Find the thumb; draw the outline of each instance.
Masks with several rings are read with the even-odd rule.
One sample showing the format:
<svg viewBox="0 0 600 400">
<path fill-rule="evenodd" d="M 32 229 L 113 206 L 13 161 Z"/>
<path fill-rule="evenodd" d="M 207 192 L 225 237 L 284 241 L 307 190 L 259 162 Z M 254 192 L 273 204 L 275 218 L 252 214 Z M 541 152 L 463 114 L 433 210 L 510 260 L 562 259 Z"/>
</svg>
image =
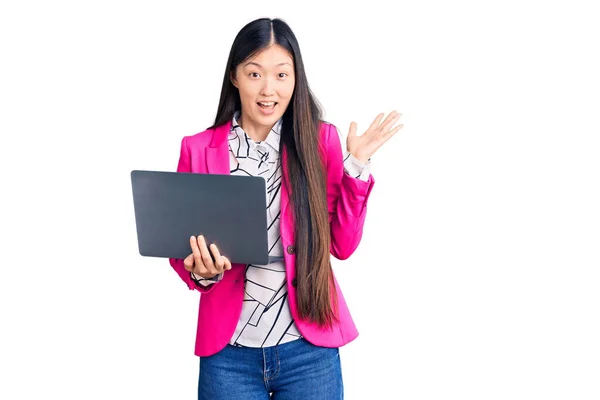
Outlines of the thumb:
<svg viewBox="0 0 600 400">
<path fill-rule="evenodd" d="M 350 125 L 348 137 L 355 137 L 357 132 L 357 125 L 353 120 Z"/>
<path fill-rule="evenodd" d="M 225 270 L 231 270 L 232 266 L 230 261 L 227 257 L 223 256 L 222 257 L 224 261 L 225 265 L 224 271 Z"/>
<path fill-rule="evenodd" d="M 192 272 L 194 265 L 194 257 L 193 253 L 189 255 L 184 259 L 184 267 L 188 272 Z"/>
</svg>

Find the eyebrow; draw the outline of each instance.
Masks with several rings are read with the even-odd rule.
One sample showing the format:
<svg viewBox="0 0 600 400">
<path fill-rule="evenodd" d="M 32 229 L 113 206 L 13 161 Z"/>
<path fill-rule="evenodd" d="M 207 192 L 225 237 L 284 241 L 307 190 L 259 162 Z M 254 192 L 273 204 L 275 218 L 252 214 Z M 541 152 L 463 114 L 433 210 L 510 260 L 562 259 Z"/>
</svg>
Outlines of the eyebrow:
<svg viewBox="0 0 600 400">
<path fill-rule="evenodd" d="M 254 65 L 260 68 L 264 68 L 259 64 L 251 61 L 251 62 L 246 63 L 244 66 Z M 283 62 L 278 64 L 277 63 L 276 67 L 282 66 L 287 64 L 288 65 L 291 67 L 293 66 L 289 63 L 287 62 Z"/>
</svg>

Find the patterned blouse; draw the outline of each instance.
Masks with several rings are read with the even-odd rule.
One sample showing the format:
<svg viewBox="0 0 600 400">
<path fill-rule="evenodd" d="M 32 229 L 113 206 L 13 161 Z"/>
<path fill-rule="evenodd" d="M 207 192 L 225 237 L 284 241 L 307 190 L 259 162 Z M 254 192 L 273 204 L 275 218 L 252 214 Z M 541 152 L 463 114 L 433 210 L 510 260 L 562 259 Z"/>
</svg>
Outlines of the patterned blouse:
<svg viewBox="0 0 600 400">
<path fill-rule="evenodd" d="M 245 292 L 241 315 L 234 334 L 230 340 L 230 345 L 252 347 L 267 347 L 291 341 L 301 337 L 289 310 L 283 248 L 280 236 L 280 198 L 282 179 L 279 150 L 281 119 L 275 124 L 264 141 L 256 143 L 247 135 L 237 122 L 240 115 L 239 110 L 233 117 L 231 130 L 228 137 L 231 161 L 230 174 L 235 175 L 261 176 L 266 180 L 268 241 L 269 249 L 269 265 L 247 264 L 245 275 Z M 363 165 L 347 152 L 344 156 L 344 165 L 346 172 L 357 179 L 367 181 L 370 173 L 370 163 Z M 203 280 L 202 285 L 218 284 Z"/>
</svg>

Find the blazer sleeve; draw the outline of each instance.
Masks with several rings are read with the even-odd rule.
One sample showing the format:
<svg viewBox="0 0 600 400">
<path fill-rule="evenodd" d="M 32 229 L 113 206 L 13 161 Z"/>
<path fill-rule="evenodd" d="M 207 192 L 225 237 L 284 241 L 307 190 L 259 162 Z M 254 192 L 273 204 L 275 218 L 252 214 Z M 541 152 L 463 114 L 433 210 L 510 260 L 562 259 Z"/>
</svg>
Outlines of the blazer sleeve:
<svg viewBox="0 0 600 400">
<path fill-rule="evenodd" d="M 197 290 L 202 293 L 207 293 L 211 291 L 217 283 L 214 283 L 208 286 L 203 286 L 195 283 L 191 276 L 190 272 L 186 270 L 182 259 L 169 258 L 169 263 L 175 271 L 186 284 L 190 290 Z M 177 168 L 177 172 L 191 173 L 191 168 L 190 153 L 187 141 L 187 137 L 182 137 L 180 155 Z"/>
<path fill-rule="evenodd" d="M 358 246 L 362 237 L 367 208 L 367 202 L 374 183 L 374 177 L 369 174 L 368 180 L 364 181 L 351 176 L 344 171 L 343 156 L 340 138 L 337 128 L 330 123 L 326 135 L 326 144 L 327 198 L 331 238 L 331 254 L 338 259 L 343 260 L 351 256 Z"/>
</svg>

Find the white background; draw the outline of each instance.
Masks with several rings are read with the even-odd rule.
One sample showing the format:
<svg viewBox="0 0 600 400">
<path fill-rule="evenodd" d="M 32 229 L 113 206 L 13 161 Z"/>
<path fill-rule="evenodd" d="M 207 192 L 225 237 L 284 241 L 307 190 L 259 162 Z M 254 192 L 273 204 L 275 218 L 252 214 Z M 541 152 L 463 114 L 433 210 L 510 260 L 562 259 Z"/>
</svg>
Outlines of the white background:
<svg viewBox="0 0 600 400">
<path fill-rule="evenodd" d="M 347 399 L 579 399 L 600 399 L 600 135 L 599 24 L 590 2 L 472 1 L 366 2 L 354 5 L 277 1 L 165 2 L 120 0 L 116 1 L 5 1 L 0 8 L 0 156 L 2 180 L 0 297 L 0 399 L 196 399 L 198 360 L 193 354 L 198 294 L 187 289 L 165 260 L 141 257 L 138 253 L 129 174 L 132 169 L 176 170 L 181 137 L 204 130 L 214 119 L 227 57 L 233 39 L 244 24 L 258 17 L 282 17 L 291 25 L 299 41 L 311 87 L 325 108 L 326 116 L 345 136 L 353 119 L 362 133 L 379 112 L 402 111 L 405 128 L 373 157 L 374 186 L 361 245 L 351 258 L 333 265 L 360 332 L 359 338 L 341 350 Z"/>
</svg>

